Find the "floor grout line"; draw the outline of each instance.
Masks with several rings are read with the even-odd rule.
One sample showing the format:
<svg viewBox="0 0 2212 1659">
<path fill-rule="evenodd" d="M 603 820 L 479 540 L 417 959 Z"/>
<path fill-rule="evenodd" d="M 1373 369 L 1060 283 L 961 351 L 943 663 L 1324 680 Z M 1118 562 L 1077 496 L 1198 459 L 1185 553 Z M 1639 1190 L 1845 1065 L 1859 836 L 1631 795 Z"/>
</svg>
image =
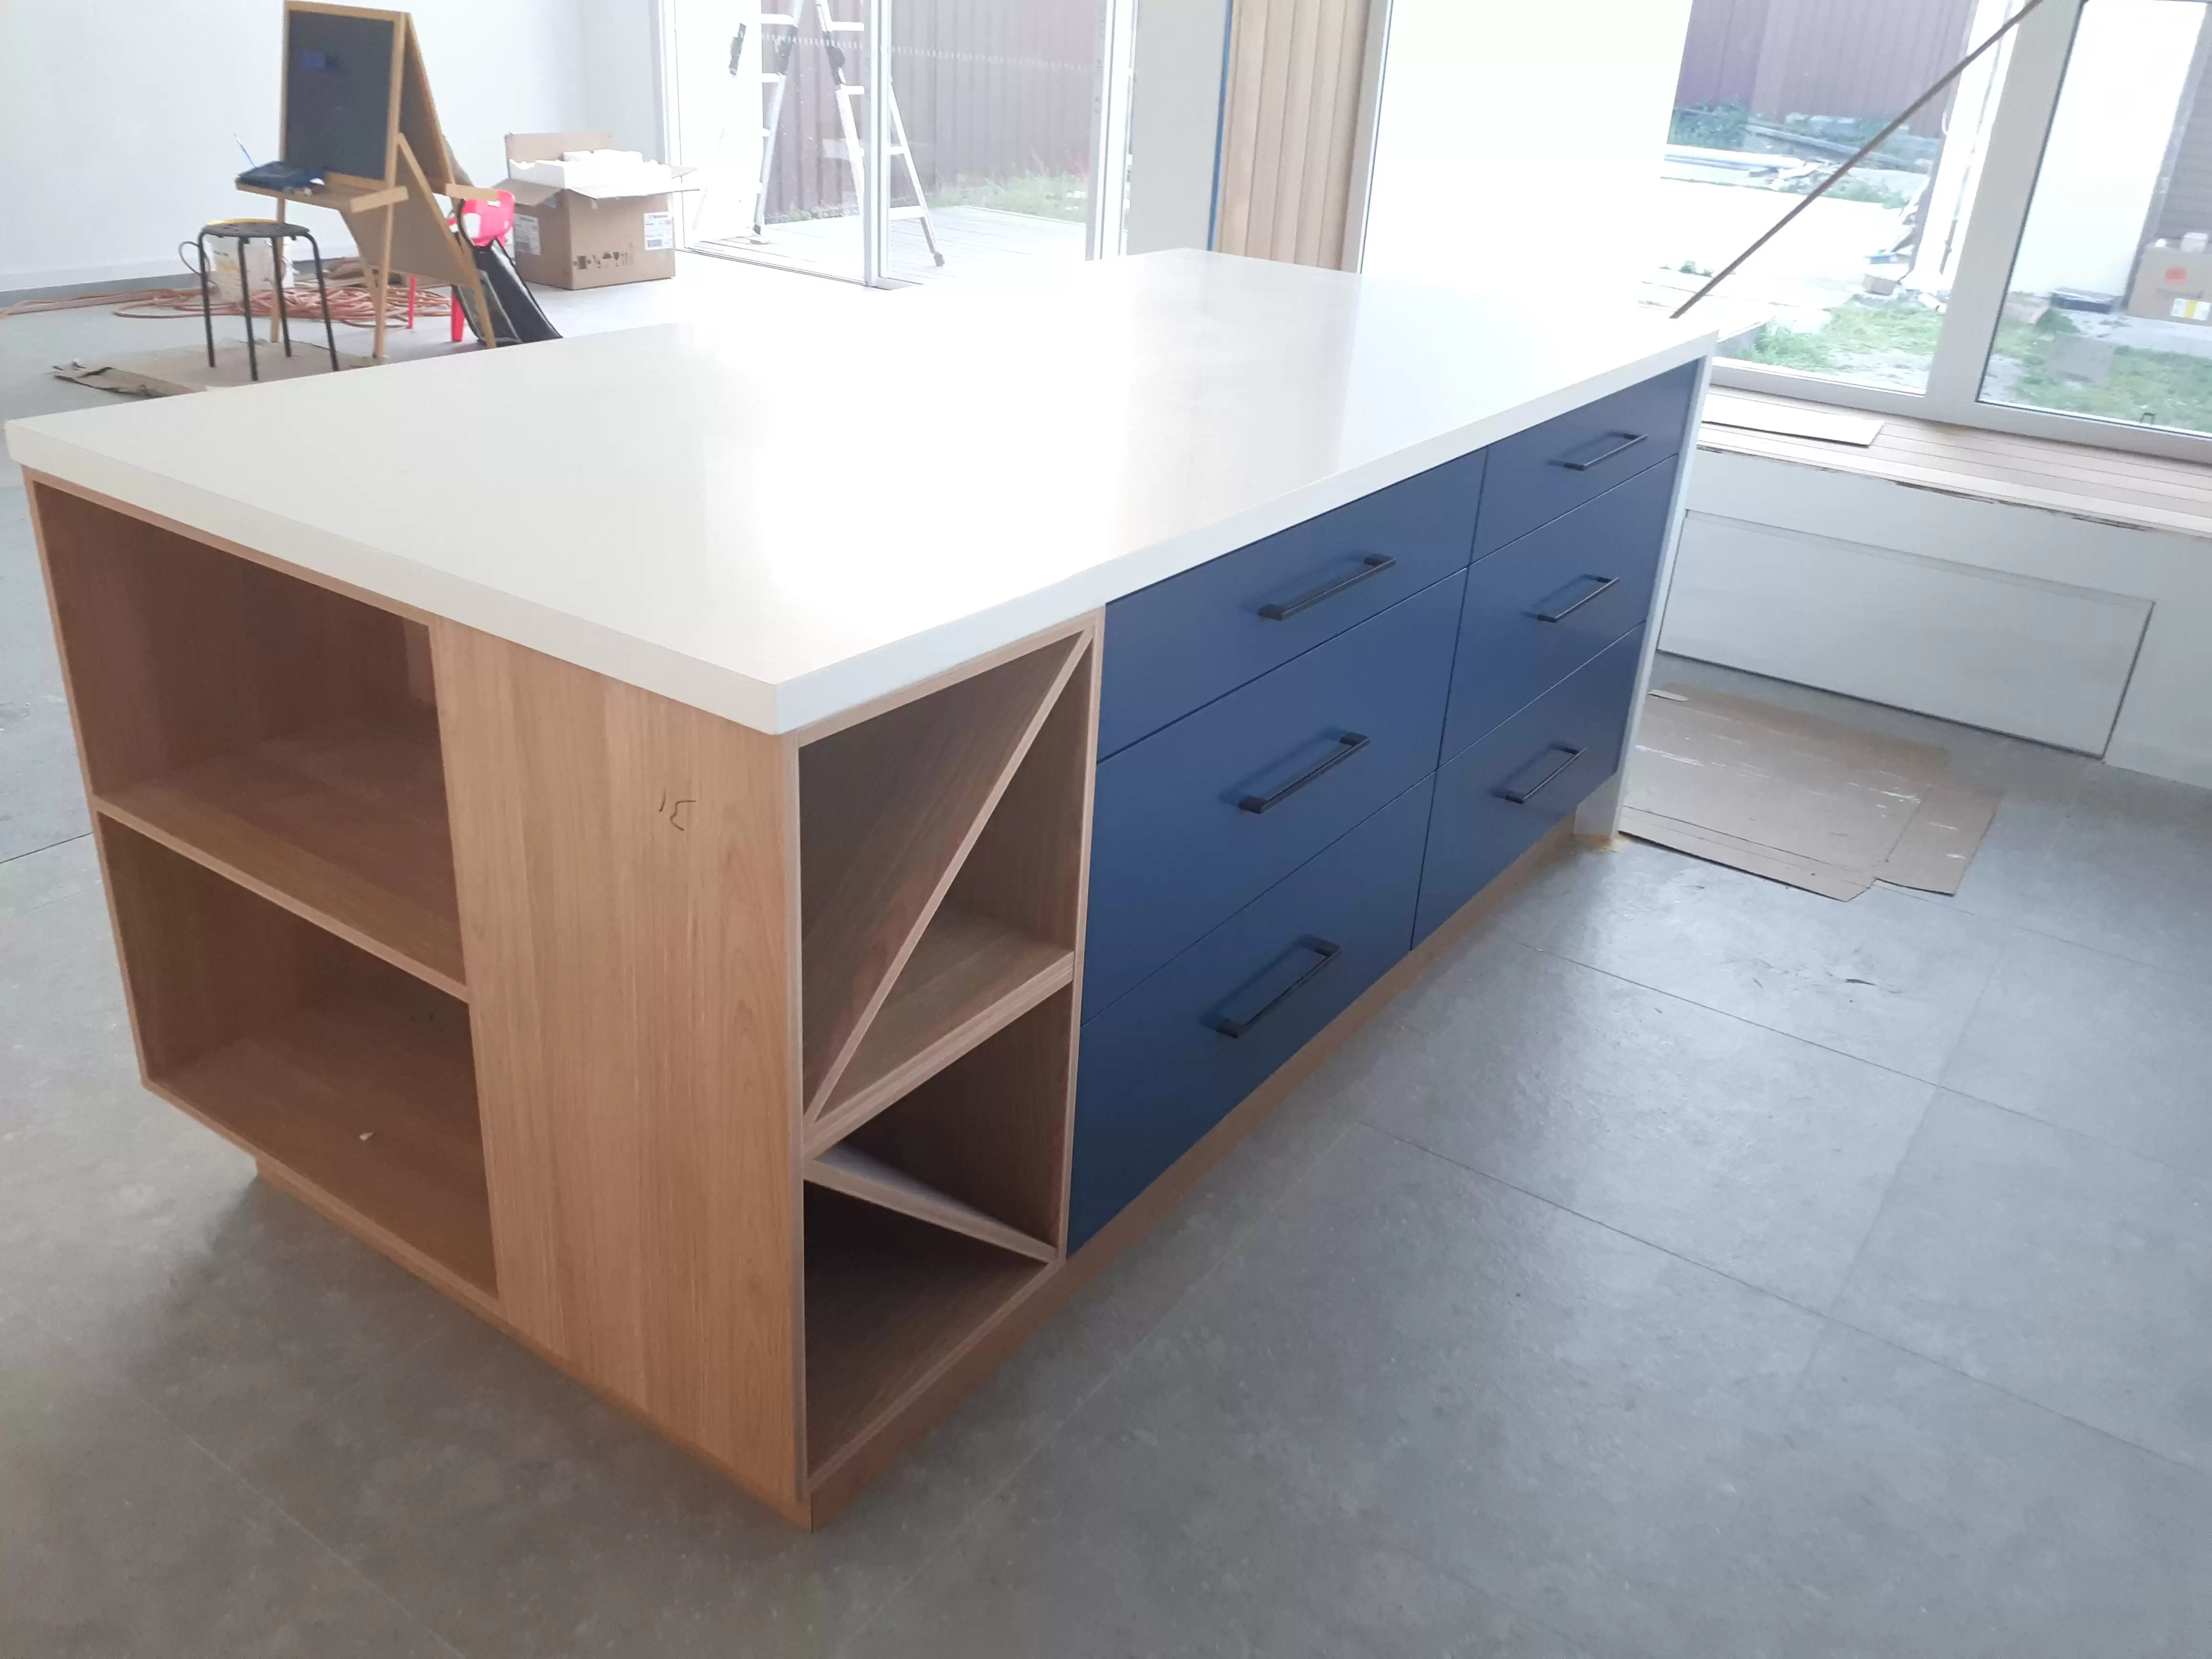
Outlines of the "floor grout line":
<svg viewBox="0 0 2212 1659">
<path fill-rule="evenodd" d="M 1767 1023 L 1764 1021 L 1582 958 L 1567 951 L 1540 944 L 1508 930 L 1505 936 L 1530 951 L 1656 994 L 1865 1066 L 1904 1080 L 1932 1087 L 1942 1087 L 1938 1079 L 1905 1070 Z"/>
<path fill-rule="evenodd" d="M 1909 1346 L 1896 1338 L 1833 1314 L 1825 1316 L 1832 1326 L 1876 1342 L 2049 1417 L 2074 1425 L 2107 1441 L 2150 1458 L 2186 1475 L 2212 1492 L 2212 1469 L 2191 1462 L 2133 1439 L 2113 1430 L 2033 1398 L 1988 1377 L 1978 1376 L 1950 1361 Z"/>
<path fill-rule="evenodd" d="M 1924 1138 L 1940 1092 L 1940 1088 L 1932 1089 L 1905 1148 L 1883 1188 L 1881 1197 L 1838 1284 L 1836 1294 L 1824 1316 L 1834 1319 L 1833 1308 L 1842 1304 L 1889 1207 L 1905 1170 Z"/>
<path fill-rule="evenodd" d="M 2006 1115 L 2010 1117 L 2167 1171 L 2200 1185 L 2212 1188 L 2212 1173 L 2179 1164 L 2131 1146 L 1967 1091 L 1940 1085 L 1937 1091 Z"/>
<path fill-rule="evenodd" d="M 1616 1224 L 1596 1217 L 1363 1117 L 1361 1126 L 1400 1146 L 1435 1158 L 1478 1179 L 1528 1199 L 1620 1237 L 1817 1319 L 1830 1318 L 1828 1312 L 1772 1288 L 1753 1283 L 1726 1269 L 1690 1255 L 1675 1248 L 1645 1237 Z"/>
<path fill-rule="evenodd" d="M 92 831 L 88 829 L 75 835 L 65 836 L 49 843 L 0 858 L 0 866 L 53 850 L 88 838 Z"/>
<path fill-rule="evenodd" d="M 2212 975 L 2202 975 L 2128 954 L 2023 921 L 2008 921 L 1997 923 L 2009 927 L 2014 932 L 2094 954 L 2105 959 L 2170 977 L 2194 986 L 2212 986 Z"/>
</svg>

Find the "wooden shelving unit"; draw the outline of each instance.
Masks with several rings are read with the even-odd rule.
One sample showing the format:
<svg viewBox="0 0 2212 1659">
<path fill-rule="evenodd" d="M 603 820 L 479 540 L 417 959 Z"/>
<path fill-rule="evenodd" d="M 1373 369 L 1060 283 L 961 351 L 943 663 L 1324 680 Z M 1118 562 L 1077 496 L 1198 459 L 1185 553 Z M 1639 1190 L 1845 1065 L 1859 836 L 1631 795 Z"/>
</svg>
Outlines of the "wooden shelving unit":
<svg viewBox="0 0 2212 1659">
<path fill-rule="evenodd" d="M 1094 641 L 1081 635 L 1049 644 L 800 749 L 803 981 L 827 1002 L 804 1004 L 809 1070 L 804 1139 L 807 1469 L 817 1484 L 905 1407 L 1063 1255 L 1085 838 L 1092 757 Z M 852 927 L 852 892 L 900 896 L 866 912 L 880 926 Z"/>
<path fill-rule="evenodd" d="M 147 1085 L 253 1153 L 265 1176 L 680 1440 L 803 1524 L 841 1504 L 944 1408 L 967 1363 L 1062 1266 L 1098 657 L 1096 617 L 1053 630 L 949 678 L 816 729 L 772 737 L 439 617 L 422 617 L 42 478 L 32 498 Z"/>
<path fill-rule="evenodd" d="M 489 1218 L 466 1006 L 125 826 L 103 821 L 99 830 L 150 1085 L 334 1206 L 355 1212 L 430 1263 L 486 1294 L 495 1287 Z"/>
<path fill-rule="evenodd" d="M 72 496 L 41 491 L 39 525 L 147 1084 L 253 1153 L 280 1182 L 475 1304 L 494 1297 L 496 1276 L 428 635 L 420 623 Z"/>
</svg>

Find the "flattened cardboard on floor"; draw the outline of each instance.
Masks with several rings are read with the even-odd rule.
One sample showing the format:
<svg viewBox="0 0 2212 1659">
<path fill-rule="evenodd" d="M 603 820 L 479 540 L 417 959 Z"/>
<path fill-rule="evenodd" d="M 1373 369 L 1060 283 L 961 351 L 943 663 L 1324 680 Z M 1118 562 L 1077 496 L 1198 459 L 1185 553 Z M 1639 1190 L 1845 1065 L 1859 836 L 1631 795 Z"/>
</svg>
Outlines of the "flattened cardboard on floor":
<svg viewBox="0 0 2212 1659">
<path fill-rule="evenodd" d="M 1855 897 L 1879 880 L 1943 893 L 1955 893 L 2002 797 L 1949 778 L 1946 751 L 1723 694 L 1672 685 L 1651 694 L 1628 769 L 1622 829 L 1638 837 L 1841 900 Z"/>
<path fill-rule="evenodd" d="M 88 362 L 76 361 L 54 367 L 57 378 L 127 396 L 161 397 L 244 386 L 252 382 L 247 349 L 242 343 L 226 341 L 218 344 L 218 364 L 210 369 L 203 346 L 176 347 L 142 353 L 114 355 Z M 273 381 L 332 373 L 327 351 L 319 341 L 311 348 L 295 335 L 292 356 L 285 356 L 281 344 L 258 343 L 259 380 Z M 339 367 L 347 370 L 374 366 L 368 357 L 341 350 Z M 265 330 L 266 319 L 257 322 Z"/>
</svg>

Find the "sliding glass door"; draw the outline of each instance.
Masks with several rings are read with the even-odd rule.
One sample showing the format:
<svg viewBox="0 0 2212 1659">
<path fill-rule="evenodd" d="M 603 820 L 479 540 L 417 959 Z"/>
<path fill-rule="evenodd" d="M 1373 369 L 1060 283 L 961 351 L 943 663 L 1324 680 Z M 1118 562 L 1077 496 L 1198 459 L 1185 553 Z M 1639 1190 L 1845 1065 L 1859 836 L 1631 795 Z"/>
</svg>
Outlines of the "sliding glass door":
<svg viewBox="0 0 2212 1659">
<path fill-rule="evenodd" d="M 667 0 L 671 140 L 682 161 L 701 170 L 690 205 L 689 246 L 696 251 L 886 285 L 1002 276 L 1117 246 L 1127 45 L 1135 0 Z"/>
</svg>

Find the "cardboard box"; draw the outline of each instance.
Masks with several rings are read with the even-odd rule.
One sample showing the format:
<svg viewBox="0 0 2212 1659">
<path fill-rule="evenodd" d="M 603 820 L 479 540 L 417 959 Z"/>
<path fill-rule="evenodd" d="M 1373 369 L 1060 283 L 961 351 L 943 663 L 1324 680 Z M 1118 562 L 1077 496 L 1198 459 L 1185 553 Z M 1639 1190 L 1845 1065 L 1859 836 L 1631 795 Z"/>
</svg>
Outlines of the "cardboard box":
<svg viewBox="0 0 2212 1659">
<path fill-rule="evenodd" d="M 2142 252 L 2128 309 L 2130 315 L 2212 325 L 2212 250 L 2187 251 L 2174 243 L 2154 242 Z"/>
<path fill-rule="evenodd" d="M 514 173 L 530 163 L 557 160 L 566 152 L 607 149 L 612 146 L 611 135 L 602 133 L 507 134 L 506 143 L 509 176 L 500 186 L 513 193 L 516 206 L 512 249 L 518 272 L 529 283 L 574 289 L 673 277 L 676 237 L 670 195 L 665 189 L 647 195 L 591 192 L 520 179 Z M 677 170 L 678 190 L 696 188 L 680 181 L 685 170 Z"/>
</svg>

